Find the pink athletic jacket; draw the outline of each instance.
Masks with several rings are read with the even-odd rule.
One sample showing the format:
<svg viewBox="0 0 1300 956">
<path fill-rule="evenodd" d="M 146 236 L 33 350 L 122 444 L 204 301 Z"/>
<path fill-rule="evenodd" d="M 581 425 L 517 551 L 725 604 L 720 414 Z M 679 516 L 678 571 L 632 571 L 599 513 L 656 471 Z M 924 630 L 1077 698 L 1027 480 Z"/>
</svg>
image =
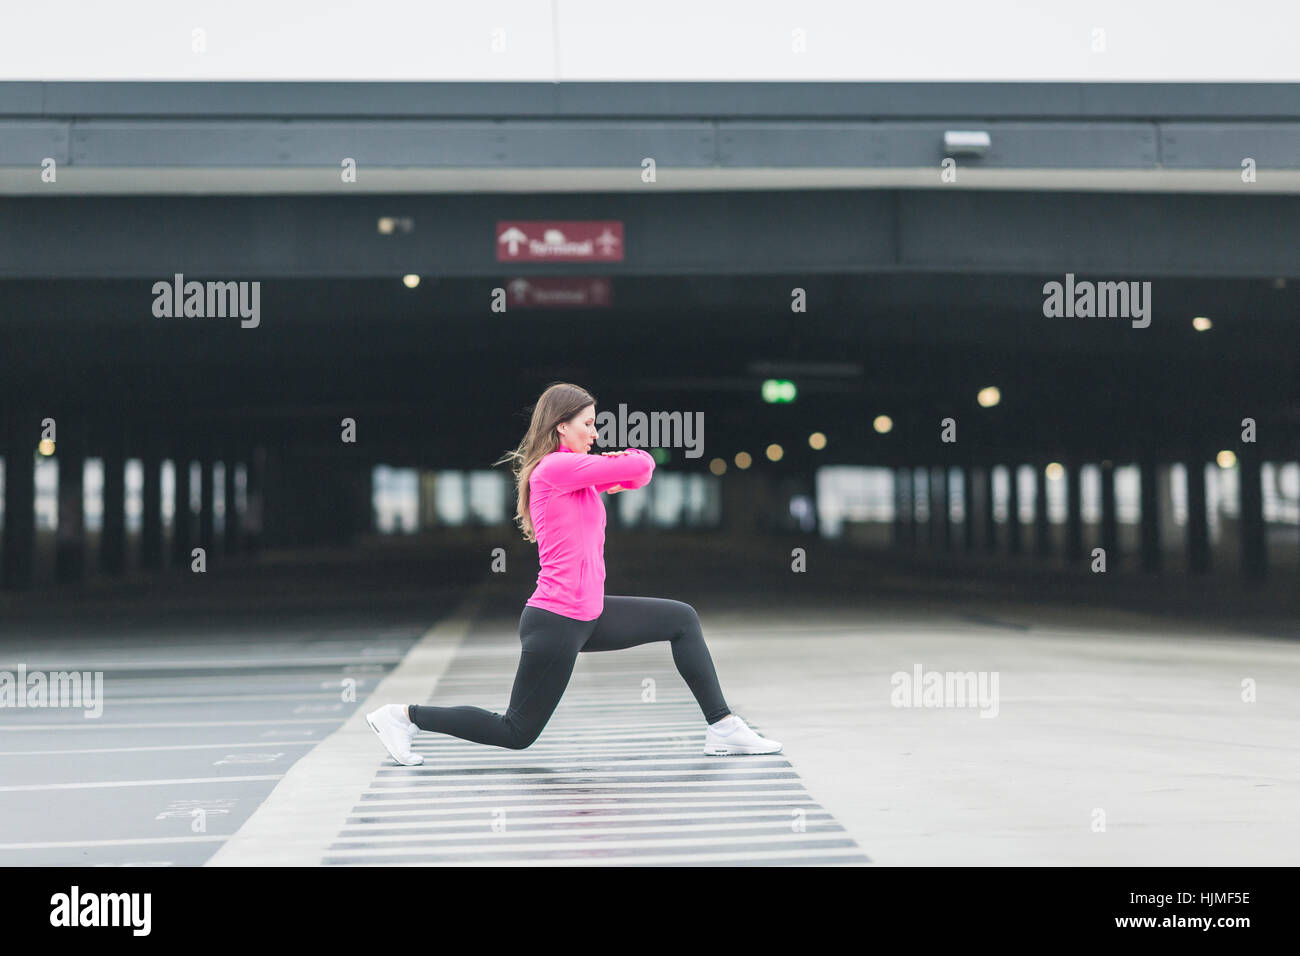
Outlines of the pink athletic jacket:
<svg viewBox="0 0 1300 956">
<path fill-rule="evenodd" d="M 607 511 L 598 494 L 617 484 L 625 489 L 637 489 L 649 483 L 655 465 L 653 457 L 642 449 L 630 449 L 627 455 L 610 456 L 576 453 L 563 445 L 543 457 L 529 476 L 530 514 L 539 550 L 539 570 L 536 589 L 525 604 L 585 622 L 598 618 L 603 610 L 605 570 L 603 555 Z"/>
</svg>

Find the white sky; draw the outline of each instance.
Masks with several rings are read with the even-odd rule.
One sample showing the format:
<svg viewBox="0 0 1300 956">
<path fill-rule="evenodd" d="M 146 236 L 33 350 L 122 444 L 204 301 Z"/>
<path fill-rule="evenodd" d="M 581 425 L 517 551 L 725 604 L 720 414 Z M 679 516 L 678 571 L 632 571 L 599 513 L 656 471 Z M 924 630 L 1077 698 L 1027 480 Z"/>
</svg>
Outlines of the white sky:
<svg viewBox="0 0 1300 956">
<path fill-rule="evenodd" d="M 846 2 L 743 0 L 536 0 L 444 2 L 437 0 L 75 0 L 57 3 L 0 0 L 0 80 L 770 81 L 774 80 L 861 81 L 1300 81 L 1300 0 L 961 0 L 905 0 Z M 803 30 L 805 52 L 795 52 L 795 30 Z M 194 30 L 203 30 L 203 51 L 194 50 Z"/>
</svg>

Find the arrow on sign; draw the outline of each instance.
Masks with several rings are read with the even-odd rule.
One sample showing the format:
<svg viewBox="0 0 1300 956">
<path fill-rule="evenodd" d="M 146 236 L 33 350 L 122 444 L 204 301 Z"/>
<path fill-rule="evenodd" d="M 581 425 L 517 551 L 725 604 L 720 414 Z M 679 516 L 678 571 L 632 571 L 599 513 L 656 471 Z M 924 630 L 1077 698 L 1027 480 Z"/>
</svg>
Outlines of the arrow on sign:
<svg viewBox="0 0 1300 956">
<path fill-rule="evenodd" d="M 516 255 L 518 250 L 518 245 L 522 242 L 526 241 L 527 237 L 522 231 L 514 226 L 503 233 L 498 238 L 498 243 L 507 243 L 509 255 Z"/>
<path fill-rule="evenodd" d="M 606 228 L 595 241 L 600 247 L 602 252 L 607 255 L 611 255 L 613 251 L 619 244 L 620 240 Z"/>
</svg>

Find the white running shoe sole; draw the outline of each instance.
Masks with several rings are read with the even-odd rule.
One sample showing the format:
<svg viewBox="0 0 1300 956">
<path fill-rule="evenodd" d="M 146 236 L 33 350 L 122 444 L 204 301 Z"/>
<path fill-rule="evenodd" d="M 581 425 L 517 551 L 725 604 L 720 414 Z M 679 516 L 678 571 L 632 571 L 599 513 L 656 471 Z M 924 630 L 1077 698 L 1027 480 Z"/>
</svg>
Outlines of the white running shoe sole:
<svg viewBox="0 0 1300 956">
<path fill-rule="evenodd" d="M 706 731 L 704 754 L 718 756 L 741 755 L 763 755 L 780 753 L 784 747 L 781 743 L 764 738 L 743 724 L 742 728 L 727 737 L 715 733 L 710 729 Z"/>
<path fill-rule="evenodd" d="M 734 746 L 723 743 L 707 745 L 703 753 L 707 755 L 721 756 L 736 755 L 759 755 L 778 754 L 782 752 L 783 746 L 779 743 L 773 742 L 767 746 L 751 747 L 738 745 Z"/>
<path fill-rule="evenodd" d="M 392 757 L 399 764 L 408 766 L 421 765 L 425 759 L 420 755 L 411 753 L 407 759 L 400 755 L 394 748 L 389 740 L 372 719 L 372 714 L 367 714 L 365 720 Z"/>
</svg>

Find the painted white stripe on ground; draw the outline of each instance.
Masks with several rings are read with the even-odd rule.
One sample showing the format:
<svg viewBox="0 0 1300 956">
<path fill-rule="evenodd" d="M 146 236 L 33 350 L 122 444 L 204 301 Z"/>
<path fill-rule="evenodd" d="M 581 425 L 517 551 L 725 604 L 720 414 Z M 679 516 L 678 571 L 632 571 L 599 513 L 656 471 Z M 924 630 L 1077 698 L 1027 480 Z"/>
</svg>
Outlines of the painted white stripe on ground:
<svg viewBox="0 0 1300 956">
<path fill-rule="evenodd" d="M 86 841 L 16 843 L 0 844 L 0 850 L 50 849 L 71 848 L 76 849 L 96 847 L 211 842 L 224 841 L 227 837 L 223 835 L 203 835 L 199 836 L 184 836 L 153 838 L 125 839 Z"/>
<path fill-rule="evenodd" d="M 818 866 L 841 865 L 872 866 L 862 849 L 855 847 L 816 847 L 783 850 L 758 850 L 747 852 L 728 851 L 709 856 L 674 854 L 621 856 L 616 853 L 603 853 L 597 859 L 587 859 L 576 856 L 558 861 L 554 859 L 518 859 L 466 860 L 462 859 L 432 864 L 420 861 L 402 860 L 399 856 L 383 860 L 384 865 L 403 866 L 428 866 L 483 867 L 522 866 L 548 867 L 565 866 L 606 866 L 623 862 L 635 865 L 647 865 L 660 863 L 682 865 L 697 863 L 702 866 L 758 860 L 797 860 L 803 858 L 846 857 L 844 864 L 819 863 Z M 375 862 L 334 863 L 339 856 L 357 855 L 348 853 L 331 854 L 329 859 L 330 865 L 349 866 L 375 866 Z M 437 850 L 423 850 L 425 854 L 436 855 Z M 365 855 L 372 857 L 383 857 L 380 852 Z"/>
<path fill-rule="evenodd" d="M 720 762 L 719 757 L 701 754 L 667 753 L 655 756 L 638 749 L 634 754 L 617 755 L 585 754 L 580 758 L 574 758 L 572 753 L 548 766 L 547 773 L 585 772 L 589 770 L 627 768 L 631 770 L 664 766 L 697 767 L 712 770 L 722 769 L 791 768 L 785 755 L 746 755 L 729 764 Z M 455 770 L 472 771 L 484 766 L 483 761 L 440 758 L 436 763 L 413 767 L 382 767 L 379 772 L 379 779 L 383 779 L 386 775 L 408 777 L 412 775 L 422 778 L 434 773 L 440 774 Z M 509 770 L 509 765 L 496 761 L 486 765 L 492 769 Z M 526 761 L 515 761 L 526 766 L 532 766 Z"/>
<path fill-rule="evenodd" d="M 664 813 L 662 803 L 649 806 L 659 812 L 641 814 L 615 813 L 592 814 L 589 807 L 576 807 L 568 811 L 557 811 L 545 816 L 538 814 L 535 807 L 523 808 L 505 807 L 509 828 L 539 824 L 555 824 L 580 821 L 585 825 L 603 821 L 611 825 L 636 821 L 709 821 L 714 820 L 743 822 L 749 818 L 767 817 L 769 822 L 793 819 L 793 809 L 801 809 L 812 814 L 822 814 L 831 823 L 828 811 L 799 807 L 767 806 L 738 808 L 718 806 L 708 810 L 696 808 Z M 436 828 L 439 833 L 473 828 L 481 832 L 483 815 L 473 810 L 463 809 L 457 812 L 469 819 L 439 819 L 421 820 L 383 819 L 350 824 L 344 827 L 341 836 L 361 836 L 382 829 L 414 831 Z"/>
<path fill-rule="evenodd" d="M 798 779 L 797 773 L 787 764 L 756 765 L 743 756 L 737 758 L 737 763 L 725 763 L 723 758 L 713 758 L 719 765 L 706 768 L 687 767 L 683 768 L 650 769 L 637 766 L 611 770 L 588 770 L 580 768 L 548 767 L 545 776 L 547 786 L 570 777 L 595 778 L 608 778 L 612 782 L 631 777 L 684 776 L 698 777 L 701 782 L 707 782 L 718 775 L 739 773 L 764 774 L 765 780 Z M 438 784 L 460 781 L 498 784 L 505 783 L 528 784 L 539 780 L 536 772 L 512 772 L 505 769 L 492 773 L 443 773 L 440 768 L 433 775 L 422 771 L 423 767 L 410 767 L 401 769 L 415 773 L 395 773 L 389 776 L 381 774 L 373 783 L 393 783 L 393 786 L 373 786 L 369 792 L 393 792 L 399 783 Z"/>
<path fill-rule="evenodd" d="M 618 853 L 641 849 L 649 850 L 673 848 L 696 849 L 702 845 L 723 844 L 752 838 L 740 833 L 731 839 L 721 836 L 716 839 L 699 835 L 686 836 L 679 839 L 653 840 L 632 839 L 601 843 L 598 848 L 602 859 L 614 858 Z M 395 845 L 390 848 L 342 848 L 332 848 L 327 852 L 330 857 L 371 856 L 399 857 L 458 852 L 456 848 L 450 847 Z M 508 846 L 498 848 L 520 853 L 573 852 L 575 861 L 581 858 L 583 852 L 595 849 L 590 842 L 579 840 L 532 844 L 526 847 Z M 789 839 L 803 842 L 831 842 L 852 839 L 844 830 L 815 832 L 791 833 Z M 482 844 L 475 849 L 482 849 L 486 854 L 494 849 L 488 844 Z M 502 834 L 491 834 L 493 839 L 508 835 L 508 829 Z M 815 848 L 804 848 L 805 853 L 815 852 Z M 850 848 L 856 853 L 862 853 L 861 848 Z M 571 860 L 566 856 L 563 861 L 567 865 Z M 712 855 L 700 855 L 712 860 Z M 763 851 L 755 847 L 756 854 Z M 409 840 L 409 837 L 394 838 Z M 498 860 L 506 859 L 498 855 Z"/>
<path fill-rule="evenodd" d="M 787 834 L 792 841 L 824 840 L 829 842 L 848 838 L 848 834 L 832 820 L 808 821 L 806 830 L 795 831 L 792 819 L 725 823 L 678 821 L 659 826 L 557 826 L 554 820 L 550 829 L 516 830 L 514 818 L 506 815 L 503 830 L 495 833 L 489 821 L 473 829 L 453 830 L 446 825 L 439 825 L 436 832 L 421 834 L 368 835 L 354 833 L 337 837 L 329 853 L 371 851 L 388 854 L 391 848 L 456 852 L 461 844 L 474 844 L 474 850 L 514 849 L 523 852 L 561 851 L 579 847 L 592 849 L 591 837 L 604 837 L 600 844 L 601 851 L 639 846 L 721 844 L 736 842 L 757 848 L 769 843 L 776 849 Z M 682 834 L 681 841 L 638 839 L 644 835 L 658 833 Z M 781 834 L 760 835 L 753 831 L 780 828 Z"/>
<path fill-rule="evenodd" d="M 666 804 L 662 800 L 593 804 L 585 802 L 551 803 L 540 805 L 534 800 L 525 808 L 508 808 L 520 813 L 559 813 L 580 812 L 591 815 L 591 819 L 600 819 L 604 814 L 598 811 L 608 811 L 611 816 L 616 811 L 647 809 L 661 811 L 666 815 L 682 812 L 708 814 L 712 813 L 775 812 L 796 805 L 815 812 L 823 812 L 810 806 L 814 801 L 808 794 L 792 794 L 786 795 L 774 795 L 767 800 L 741 803 L 719 797 L 705 797 Z M 420 809 L 389 809 L 390 804 L 385 803 L 375 808 L 357 811 L 352 815 L 357 818 L 382 818 L 385 825 L 395 825 L 410 817 L 477 813 L 474 807 L 452 807 L 430 806 Z M 373 825 L 368 823 L 350 823 L 350 827 Z M 636 814 L 637 818 L 648 818 L 654 814 Z"/>
<path fill-rule="evenodd" d="M 268 775 L 163 779 L 116 781 L 108 781 L 0 786 L 0 792 L 41 791 L 148 786 L 160 786 L 261 781 L 280 779 L 284 774 Z"/>
<path fill-rule="evenodd" d="M 331 666 L 357 664 L 373 664 L 379 662 L 395 663 L 401 659 L 396 656 L 381 658 L 370 656 L 364 658 L 354 655 L 327 657 L 241 658 L 189 660 L 185 659 L 159 660 L 107 660 L 97 661 L 75 660 L 60 664 L 43 660 L 38 663 L 31 660 L 16 662 L 0 662 L 0 670 L 14 670 L 24 663 L 28 671 L 71 670 L 102 670 L 107 671 L 131 669 L 142 670 L 231 668 L 260 668 L 270 666 Z"/>
<path fill-rule="evenodd" d="M 674 781 L 668 783 L 603 781 L 601 794 L 605 796 L 616 796 L 621 792 L 634 792 L 644 794 L 658 793 L 669 794 L 676 792 L 686 793 L 705 786 L 745 792 L 757 785 L 768 786 L 787 783 L 802 786 L 798 776 L 784 778 L 759 778 L 755 779 Z M 555 783 L 550 776 L 540 779 L 535 776 L 531 780 L 514 778 L 482 780 L 462 786 L 441 786 L 433 785 L 368 789 L 364 793 L 381 795 L 425 793 L 432 796 L 439 794 L 455 795 L 460 792 L 504 787 L 521 788 L 544 786 L 547 792 L 562 792 L 573 789 L 589 790 L 592 783 Z M 527 799 L 527 795 L 521 793 L 518 799 Z"/>
<path fill-rule="evenodd" d="M 572 798 L 574 794 L 561 791 L 553 794 L 544 792 L 529 794 L 520 793 L 507 797 L 501 794 L 474 795 L 470 794 L 459 794 L 447 797 L 462 805 L 457 808 L 447 808 L 449 812 L 466 811 L 478 804 L 488 804 L 494 807 L 502 805 L 504 799 L 509 799 L 513 806 L 536 810 L 570 805 L 566 801 Z M 660 791 L 638 792 L 626 792 L 617 793 L 603 793 L 595 799 L 601 801 L 587 805 L 601 808 L 645 805 L 634 801 L 661 798 L 656 806 L 690 806 L 696 800 L 721 799 L 721 794 L 690 793 L 664 794 Z M 738 803 L 730 794 L 731 806 L 749 806 L 750 802 L 812 800 L 805 790 L 787 788 L 778 790 L 756 785 L 753 789 L 736 795 L 746 799 Z M 373 799 L 353 810 L 350 816 L 366 816 L 371 812 L 403 807 L 421 807 L 425 813 L 441 812 L 428 796 L 419 798 Z M 671 798 L 669 802 L 664 802 L 663 797 Z"/>
<path fill-rule="evenodd" d="M 272 741 L 263 740 L 254 742 L 142 746 L 133 747 L 99 748 L 30 751 L 0 751 L 0 757 L 27 756 L 49 756 L 78 754 L 121 753 L 161 751 L 219 749 L 247 747 L 288 746 L 310 746 L 315 744 L 316 740 Z"/>
<path fill-rule="evenodd" d="M 683 757 L 690 757 L 701 760 L 711 759 L 695 746 L 685 748 L 644 744 L 608 745 L 583 747 L 583 754 L 594 760 L 623 760 L 630 761 L 640 758 L 655 760 Z M 501 747 L 501 752 L 511 754 L 510 758 L 493 760 L 491 755 L 498 749 L 479 745 L 481 756 L 469 751 L 459 751 L 455 754 L 444 754 L 436 748 L 414 747 L 414 751 L 426 757 L 425 768 L 434 770 L 449 766 L 488 766 L 531 765 L 528 760 L 519 759 L 515 752 Z M 543 746 L 535 744 L 526 750 L 535 760 L 539 755 L 549 758 L 572 758 L 574 748 L 570 746 Z M 388 769 L 398 769 L 390 764 Z"/>
<path fill-rule="evenodd" d="M 414 752 L 424 754 L 427 762 L 422 766 L 431 769 L 438 769 L 443 766 L 508 765 L 514 764 L 531 765 L 529 760 L 521 759 L 515 750 L 479 745 L 478 752 L 457 749 L 456 753 L 444 753 L 435 747 L 413 747 Z M 583 754 L 593 759 L 633 759 L 639 757 L 658 759 L 689 756 L 704 760 L 706 756 L 700 747 L 693 744 L 688 747 L 675 747 L 670 744 L 633 743 L 624 745 L 583 746 Z M 535 760 L 538 755 L 561 758 L 573 758 L 574 745 L 543 745 L 536 743 L 526 750 Z M 492 754 L 511 755 L 503 759 L 492 760 Z M 430 757 L 437 763 L 429 763 Z M 397 768 L 390 764 L 391 769 Z"/>
<path fill-rule="evenodd" d="M 78 718 L 81 722 L 72 722 L 57 724 L 6 724 L 4 732 L 48 730 L 82 730 L 199 727 L 264 726 L 269 723 L 280 725 L 292 724 L 327 723 L 332 724 L 339 720 L 338 716 L 321 718 L 280 718 L 255 720 L 205 721 L 178 721 L 118 723 L 97 718 Z"/>
<path fill-rule="evenodd" d="M 332 692 L 284 693 L 229 695 L 192 695 L 168 697 L 130 697 L 120 698 L 109 695 L 104 696 L 104 706 L 117 705 L 186 704 L 191 703 L 242 703 L 260 701 L 276 702 L 280 701 L 299 700 L 331 701 L 339 699 L 339 694 L 336 690 Z"/>
</svg>

